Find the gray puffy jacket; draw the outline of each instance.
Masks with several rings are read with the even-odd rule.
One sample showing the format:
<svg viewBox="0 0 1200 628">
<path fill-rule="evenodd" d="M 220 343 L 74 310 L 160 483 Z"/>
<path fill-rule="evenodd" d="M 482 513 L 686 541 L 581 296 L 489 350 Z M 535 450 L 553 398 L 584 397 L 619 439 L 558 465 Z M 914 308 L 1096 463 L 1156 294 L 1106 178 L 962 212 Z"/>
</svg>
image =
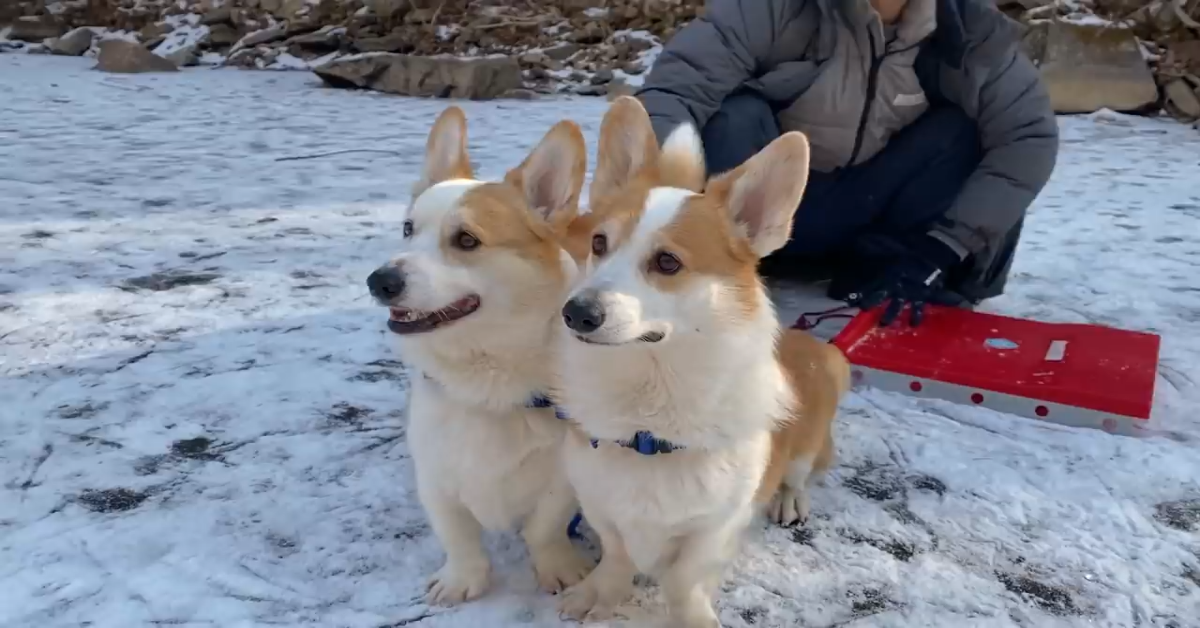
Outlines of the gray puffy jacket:
<svg viewBox="0 0 1200 628">
<path fill-rule="evenodd" d="M 937 230 L 971 253 L 972 266 L 963 292 L 974 301 L 1001 293 L 1026 210 L 1051 175 L 1058 151 L 1057 126 L 1049 99 L 1035 67 L 1020 50 L 1020 26 L 998 11 L 992 0 L 911 0 L 895 30 L 886 39 L 866 0 L 710 0 L 706 16 L 686 26 L 668 42 L 638 95 L 650 114 L 660 141 L 681 122 L 690 121 L 701 128 L 731 93 L 745 87 L 782 106 L 778 117 L 783 130 L 804 130 L 813 146 L 813 169 L 824 170 L 860 163 L 882 149 L 891 135 L 923 113 L 929 101 L 947 101 L 960 107 L 977 122 L 985 156 Z M 884 51 L 874 91 L 866 89 L 872 65 Z M 871 91 L 874 98 L 863 126 L 862 112 Z M 886 51 L 875 42 L 891 40 Z"/>
</svg>

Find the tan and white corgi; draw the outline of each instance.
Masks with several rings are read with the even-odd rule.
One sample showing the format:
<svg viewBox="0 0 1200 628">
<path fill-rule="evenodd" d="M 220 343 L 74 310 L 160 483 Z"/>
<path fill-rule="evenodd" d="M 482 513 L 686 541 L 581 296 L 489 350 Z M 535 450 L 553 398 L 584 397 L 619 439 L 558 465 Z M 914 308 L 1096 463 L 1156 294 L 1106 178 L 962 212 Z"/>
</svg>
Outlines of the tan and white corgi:
<svg viewBox="0 0 1200 628">
<path fill-rule="evenodd" d="M 579 582 L 591 568 L 567 537 L 567 527 L 577 511 L 576 497 L 560 467 L 561 448 L 567 429 L 546 396 L 552 383 L 552 341 L 562 324 L 560 310 L 578 268 L 561 246 L 568 225 L 576 216 L 586 168 L 586 150 L 580 128 L 567 120 L 554 126 L 525 160 L 498 182 L 475 180 L 466 149 L 466 119 L 461 109 L 452 106 L 442 113 L 429 134 L 422 177 L 414 187 L 395 258 L 372 272 L 366 283 L 378 303 L 389 308 L 388 328 L 394 334 L 411 377 L 408 438 L 420 501 L 447 556 L 443 567 L 429 580 L 428 601 L 445 606 L 476 598 L 487 589 L 491 564 L 480 539 L 483 529 L 505 530 L 520 526 L 540 586 L 551 593 Z"/>
<path fill-rule="evenodd" d="M 590 257 L 563 310 L 558 399 L 565 413 L 581 427 L 567 437 L 563 461 L 587 520 L 602 540 L 603 556 L 595 571 L 565 593 L 559 609 L 568 618 L 603 620 L 629 595 L 636 572 L 657 575 L 669 608 L 669 625 L 690 628 L 720 626 L 711 598 L 760 500 L 772 499 L 771 518 L 789 525 L 807 514 L 806 489 L 810 478 L 832 462 L 831 424 L 849 373 L 843 355 L 806 336 L 781 336 L 781 325 L 755 269 L 759 260 L 788 241 L 792 220 L 807 181 L 809 146 L 802 133 L 786 133 L 740 167 L 706 183 L 702 147 L 694 128 L 683 125 L 658 148 L 646 112 L 635 98 L 616 99 L 602 122 L 598 167 L 591 190 Z"/>
</svg>

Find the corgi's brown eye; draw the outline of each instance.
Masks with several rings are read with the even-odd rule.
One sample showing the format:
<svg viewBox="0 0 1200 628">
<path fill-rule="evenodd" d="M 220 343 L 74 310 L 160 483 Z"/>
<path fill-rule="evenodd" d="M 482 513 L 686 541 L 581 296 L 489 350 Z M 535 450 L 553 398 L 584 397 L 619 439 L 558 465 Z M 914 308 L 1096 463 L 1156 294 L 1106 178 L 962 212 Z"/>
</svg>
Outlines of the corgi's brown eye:
<svg viewBox="0 0 1200 628">
<path fill-rule="evenodd" d="M 598 257 L 600 257 L 606 254 L 608 250 L 608 243 L 607 236 L 603 234 L 595 234 L 592 239 L 592 253 Z"/>
<path fill-rule="evenodd" d="M 412 220 L 405 220 L 402 229 L 403 237 L 407 238 L 412 236 L 414 228 Z"/>
<path fill-rule="evenodd" d="M 471 234 L 465 231 L 460 231 L 454 236 L 453 241 L 454 245 L 461 250 L 470 251 L 479 247 L 481 243 L 480 240 Z"/>
<path fill-rule="evenodd" d="M 653 260 L 653 269 L 665 275 L 673 275 L 679 272 L 682 268 L 682 264 L 678 257 L 671 253 L 663 251 L 656 254 Z"/>
</svg>

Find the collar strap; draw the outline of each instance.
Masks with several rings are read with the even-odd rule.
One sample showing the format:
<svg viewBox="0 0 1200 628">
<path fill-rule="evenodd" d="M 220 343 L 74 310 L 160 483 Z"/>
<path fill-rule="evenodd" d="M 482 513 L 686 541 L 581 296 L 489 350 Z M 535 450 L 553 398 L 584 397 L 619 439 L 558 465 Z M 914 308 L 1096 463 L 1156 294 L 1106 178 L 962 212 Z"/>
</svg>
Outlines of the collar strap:
<svg viewBox="0 0 1200 628">
<path fill-rule="evenodd" d="M 640 454 L 650 456 L 658 454 L 664 454 L 686 449 L 685 446 L 675 444 L 669 441 L 655 437 L 653 433 L 648 431 L 637 431 L 631 440 L 618 440 L 612 442 L 622 447 L 632 449 Z M 591 439 L 591 444 L 594 449 L 598 448 L 600 441 L 596 439 Z"/>
<path fill-rule="evenodd" d="M 568 418 L 564 411 L 559 407 L 555 405 L 553 401 L 546 395 L 539 393 L 534 393 L 526 404 L 526 408 L 535 408 L 539 409 L 546 408 L 553 408 L 557 419 L 564 420 Z"/>
<path fill-rule="evenodd" d="M 556 418 L 563 420 L 567 419 L 566 414 L 558 407 L 554 403 L 548 396 L 542 393 L 533 393 L 523 407 L 534 409 L 545 409 L 554 408 Z M 425 379 L 436 384 L 441 384 L 437 380 L 433 378 L 426 373 L 422 373 Z"/>
</svg>

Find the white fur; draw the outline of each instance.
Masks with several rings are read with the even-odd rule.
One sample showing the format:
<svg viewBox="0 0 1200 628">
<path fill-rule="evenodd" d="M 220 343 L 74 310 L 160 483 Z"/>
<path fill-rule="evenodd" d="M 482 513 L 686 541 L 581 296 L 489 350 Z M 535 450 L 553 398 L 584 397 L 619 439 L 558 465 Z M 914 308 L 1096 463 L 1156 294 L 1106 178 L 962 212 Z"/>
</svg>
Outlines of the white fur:
<svg viewBox="0 0 1200 628">
<path fill-rule="evenodd" d="M 587 338 L 616 345 L 602 346 L 581 342 L 563 326 L 560 400 L 587 435 L 572 434 L 567 437 L 565 463 L 589 524 L 601 537 L 605 554 L 595 572 L 565 595 L 561 611 L 572 618 L 604 619 L 631 591 L 633 573 L 638 571 L 660 575 L 673 626 L 710 628 L 719 626 L 711 601 L 723 568 L 735 553 L 739 535 L 752 518 L 754 497 L 770 456 L 770 431 L 785 417 L 793 395 L 784 374 L 773 356 L 779 323 L 761 286 L 757 288 L 763 307 L 747 319 L 724 277 L 695 278 L 693 287 L 684 294 L 663 294 L 647 282 L 642 271 L 657 248 L 659 230 L 673 222 L 691 191 L 658 188 L 648 196 L 647 207 L 630 240 L 603 259 L 572 293 L 597 296 L 606 306 L 606 322 Z M 648 430 L 687 449 L 647 457 L 610 441 L 630 439 L 638 430 Z M 648 331 L 666 331 L 665 340 L 651 344 L 635 340 Z M 603 441 L 593 449 L 589 436 Z"/>
<path fill-rule="evenodd" d="M 440 240 L 452 234 L 461 220 L 459 204 L 465 192 L 479 185 L 480 181 L 450 180 L 431 186 L 415 200 L 407 217 L 414 222 L 414 232 L 391 263 L 404 266 L 408 287 L 393 305 L 434 311 L 470 293 L 481 296 L 477 312 L 433 332 L 395 337 L 411 374 L 408 445 L 415 465 L 418 493 L 433 529 L 446 553 L 446 564 L 430 579 L 429 603 L 452 604 L 482 596 L 488 585 L 490 563 L 479 538 L 483 529 L 506 530 L 518 525 L 529 548 L 539 585 L 552 592 L 580 581 L 590 566 L 572 546 L 565 530 L 577 508 L 576 496 L 561 470 L 561 446 L 568 427 L 550 410 L 524 407 L 533 393 L 545 393 L 552 378 L 549 340 L 557 331 L 567 284 L 514 253 L 479 251 L 490 256 L 485 264 L 465 266 L 446 258 Z"/>
<path fill-rule="evenodd" d="M 677 153 L 691 157 L 702 164 L 704 152 L 701 139 L 694 125 L 685 121 L 674 129 L 663 143 L 661 151 L 662 155 L 669 155 Z"/>
<path fill-rule="evenodd" d="M 616 344 L 633 341 L 647 332 L 671 333 L 679 311 L 687 308 L 692 299 L 668 298 L 652 288 L 645 278 L 643 272 L 649 257 L 656 251 L 656 237 L 659 231 L 673 223 L 686 200 L 696 194 L 687 190 L 676 188 L 653 188 L 647 198 L 645 212 L 627 243 L 617 249 L 608 257 L 594 265 L 589 277 L 576 286 L 572 293 L 572 297 L 588 292 L 599 297 L 605 308 L 607 316 L 605 325 L 588 337 L 597 342 Z M 706 291 L 702 290 L 693 295 L 696 299 L 707 300 Z"/>
</svg>

